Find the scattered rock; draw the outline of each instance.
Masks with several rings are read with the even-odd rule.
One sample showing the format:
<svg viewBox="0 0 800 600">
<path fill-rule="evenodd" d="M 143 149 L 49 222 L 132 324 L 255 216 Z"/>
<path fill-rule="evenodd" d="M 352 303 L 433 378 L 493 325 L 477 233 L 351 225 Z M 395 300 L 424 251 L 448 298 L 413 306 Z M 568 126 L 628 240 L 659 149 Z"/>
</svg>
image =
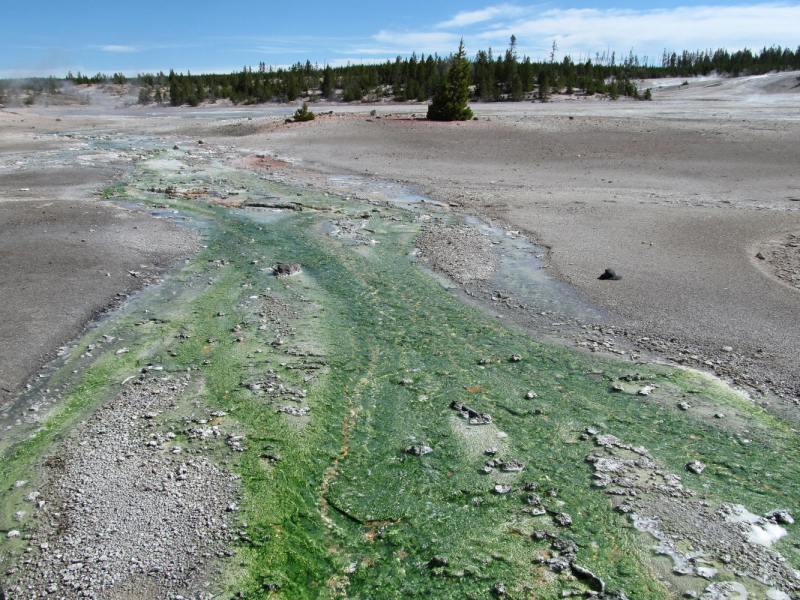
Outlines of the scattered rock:
<svg viewBox="0 0 800 600">
<path fill-rule="evenodd" d="M 499 582 L 494 585 L 494 593 L 498 596 L 502 596 L 506 595 L 506 588 L 504 584 Z"/>
<path fill-rule="evenodd" d="M 519 362 L 522 360 L 522 356 L 519 354 L 514 354 L 509 357 L 509 362 Z"/>
<path fill-rule="evenodd" d="M 727 570 L 762 582 L 769 581 L 780 589 L 800 590 L 800 574 L 770 545 L 787 532 L 778 524 L 748 512 L 743 506 L 726 504 L 716 506 L 698 496 L 697 492 L 683 485 L 681 476 L 672 473 L 650 455 L 644 447 L 623 443 L 612 435 L 596 435 L 595 442 L 601 447 L 585 458 L 594 465 L 596 478 L 602 478 L 610 501 L 621 512 L 629 515 L 638 531 L 647 532 L 657 541 L 653 548 L 656 554 L 669 556 L 673 562 L 673 570 L 676 574 L 697 575 L 697 557 L 701 556 L 707 561 L 718 561 L 725 565 Z M 703 596 L 704 600 L 722 600 L 728 596 Z M 693 461 L 685 466 L 691 472 L 701 472 L 692 468 Z"/>
<path fill-rule="evenodd" d="M 500 494 L 506 494 L 512 491 L 512 489 L 511 485 L 507 484 L 498 484 L 493 487 L 495 493 Z"/>
<path fill-rule="evenodd" d="M 537 393 L 533 391 L 530 391 L 526 393 L 525 398 L 528 399 L 533 399 L 538 397 Z"/>
<path fill-rule="evenodd" d="M 443 273 L 460 284 L 489 279 L 496 271 L 499 261 L 493 249 L 492 237 L 471 226 L 463 224 L 442 225 L 434 223 L 425 227 L 415 242 L 420 261 L 435 270 Z"/>
<path fill-rule="evenodd" d="M 526 498 L 527 503 L 532 506 L 537 506 L 541 505 L 541 499 L 539 495 L 535 493 L 529 493 Z"/>
<path fill-rule="evenodd" d="M 277 263 L 273 268 L 273 275 L 277 277 L 284 277 L 293 276 L 301 273 L 301 265 L 297 263 Z"/>
<path fill-rule="evenodd" d="M 509 472 L 521 472 L 524 468 L 524 464 L 517 460 L 509 460 L 511 461 L 503 462 L 500 466 L 501 470 Z"/>
<path fill-rule="evenodd" d="M 600 280 L 620 280 L 622 276 L 618 276 L 613 269 L 608 268 L 597 278 Z"/>
<path fill-rule="evenodd" d="M 773 521 L 778 523 L 789 524 L 794 524 L 795 521 L 791 514 L 789 510 L 785 509 L 776 509 L 765 514 L 765 518 Z"/>
<path fill-rule="evenodd" d="M 553 517 L 555 522 L 558 526 L 565 527 L 571 526 L 572 522 L 572 518 L 569 514 L 561 512 L 562 513 L 558 513 Z"/>
<path fill-rule="evenodd" d="M 695 459 L 685 464 L 686 470 L 698 474 L 702 474 L 706 467 L 706 465 L 700 461 Z"/>
<path fill-rule="evenodd" d="M 450 405 L 451 409 L 459 411 L 462 417 L 467 418 L 472 425 L 483 425 L 492 423 L 492 418 L 490 414 L 486 413 L 480 413 L 470 408 L 460 401 L 453 401 Z"/>
<path fill-rule="evenodd" d="M 431 447 L 424 445 L 413 445 L 406 448 L 405 451 L 406 453 L 418 456 L 421 456 L 429 454 L 433 452 L 433 450 Z"/>
<path fill-rule="evenodd" d="M 3 583 L 25 591 L 26 597 L 98 598 L 113 597 L 206 598 L 203 582 L 215 570 L 217 558 L 230 555 L 236 535 L 227 509 L 236 501 L 238 475 L 224 471 L 202 456 L 179 454 L 146 445 L 148 441 L 165 442 L 172 431 L 163 431 L 155 421 L 138 418 L 146 412 L 160 414 L 176 407 L 189 382 L 168 374 L 166 384 L 162 373 L 158 379 L 145 377 L 123 386 L 119 394 L 92 414 L 53 449 L 53 455 L 45 464 L 37 505 L 40 518 L 26 523 L 26 545 L 31 548 L 17 564 L 17 571 Z"/>
<path fill-rule="evenodd" d="M 492 418 L 490 414 L 486 413 L 483 413 L 478 416 L 470 418 L 468 422 L 472 425 L 484 425 L 492 423 Z"/>
<path fill-rule="evenodd" d="M 587 580 L 589 586 L 601 594 L 604 594 L 606 589 L 606 585 L 604 581 L 588 569 L 576 564 L 574 561 L 570 565 L 572 572 L 577 578 Z"/>
<path fill-rule="evenodd" d="M 283 413 L 293 416 L 304 416 L 311 410 L 310 407 L 300 407 L 284 406 L 277 411 Z"/>
</svg>

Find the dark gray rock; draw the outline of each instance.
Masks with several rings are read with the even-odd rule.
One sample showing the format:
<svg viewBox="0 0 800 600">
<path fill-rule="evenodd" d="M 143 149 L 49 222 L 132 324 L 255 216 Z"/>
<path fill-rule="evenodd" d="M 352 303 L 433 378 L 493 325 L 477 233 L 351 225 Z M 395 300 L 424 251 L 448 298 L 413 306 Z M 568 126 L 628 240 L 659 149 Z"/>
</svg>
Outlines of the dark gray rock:
<svg viewBox="0 0 800 600">
<path fill-rule="evenodd" d="M 706 465 L 698 460 L 695 459 L 685 464 L 685 468 L 689 471 L 698 474 L 702 474 L 706 467 Z"/>
<path fill-rule="evenodd" d="M 436 556 L 438 557 L 434 557 L 429 561 L 428 566 L 432 568 L 441 567 L 445 567 L 450 563 L 446 557 Z"/>
<path fill-rule="evenodd" d="M 791 514 L 789 510 L 785 509 L 776 509 L 765 514 L 766 518 L 778 523 L 789 524 L 794 524 L 795 521 Z"/>
<path fill-rule="evenodd" d="M 558 513 L 554 516 L 554 520 L 557 525 L 563 527 L 567 527 L 571 526 L 572 522 L 572 518 L 569 514 L 561 512 L 563 513 Z"/>
<path fill-rule="evenodd" d="M 483 413 L 475 417 L 469 418 L 469 423 L 472 425 L 483 425 L 492 423 L 492 418 L 490 414 L 486 413 Z"/>
<path fill-rule="evenodd" d="M 433 452 L 433 450 L 431 447 L 424 445 L 413 445 L 406 448 L 404 452 L 417 456 L 421 456 L 429 454 Z"/>
<path fill-rule="evenodd" d="M 301 265 L 297 263 L 277 263 L 273 268 L 273 274 L 277 277 L 283 277 L 296 275 L 301 273 Z"/>
<path fill-rule="evenodd" d="M 504 462 L 500 466 L 502 471 L 513 472 L 521 472 L 524 468 L 525 464 L 520 461 L 516 460 L 511 460 Z"/>
<path fill-rule="evenodd" d="M 581 566 L 573 562 L 570 566 L 573 574 L 578 578 L 586 581 L 591 588 L 600 593 L 605 593 L 606 583 L 588 569 Z"/>
<path fill-rule="evenodd" d="M 600 280 L 620 280 L 621 276 L 617 275 L 613 269 L 608 268 L 597 278 Z"/>
</svg>

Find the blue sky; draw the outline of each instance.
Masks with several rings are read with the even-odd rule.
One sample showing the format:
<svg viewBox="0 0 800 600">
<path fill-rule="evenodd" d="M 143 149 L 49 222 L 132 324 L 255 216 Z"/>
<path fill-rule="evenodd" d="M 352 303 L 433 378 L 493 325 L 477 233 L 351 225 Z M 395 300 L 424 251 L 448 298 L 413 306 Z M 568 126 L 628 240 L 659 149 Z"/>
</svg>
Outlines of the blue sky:
<svg viewBox="0 0 800 600">
<path fill-rule="evenodd" d="M 386 60 L 413 52 L 446 55 L 455 50 L 462 35 L 470 56 L 480 49 L 504 50 L 512 33 L 518 38 L 518 53 L 535 59 L 548 57 L 555 39 L 558 59 L 569 53 L 575 59 L 607 50 L 653 57 L 660 56 L 664 48 L 672 50 L 761 48 L 773 44 L 797 48 L 800 44 L 800 3 L 709 2 L 664 2 L 645 5 L 627 0 L 602 0 L 591 3 L 572 0 L 539 3 L 466 0 L 404 0 L 395 4 L 358 0 L 284 2 L 241 0 L 232 3 L 177 0 L 137 0 L 126 2 L 89 0 L 23 2 L 7 0 L 0 14 L 0 77 L 51 75 L 64 76 L 69 70 L 86 74 L 122 72 L 127 75 L 156 71 L 229 72 L 245 65 L 288 65 L 299 61 L 333 65 Z"/>
</svg>

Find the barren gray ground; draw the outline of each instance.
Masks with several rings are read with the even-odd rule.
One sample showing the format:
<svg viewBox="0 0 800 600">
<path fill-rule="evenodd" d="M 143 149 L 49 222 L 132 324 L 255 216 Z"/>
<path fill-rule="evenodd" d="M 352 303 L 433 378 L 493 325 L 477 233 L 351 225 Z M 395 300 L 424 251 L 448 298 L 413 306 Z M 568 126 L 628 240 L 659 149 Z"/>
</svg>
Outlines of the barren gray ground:
<svg viewBox="0 0 800 600">
<path fill-rule="evenodd" d="M 473 105 L 479 120 L 463 123 L 433 123 L 423 120 L 425 106 L 378 106 L 376 116 L 367 114 L 372 106 L 317 106 L 317 112 L 335 111 L 307 124 L 284 125 L 280 107 L 259 109 L 222 108 L 242 118 L 217 121 L 211 108 L 185 121 L 175 109 L 150 110 L 40 109 L 35 113 L 4 111 L 0 149 L 4 155 L 63 147 L 69 142 L 38 135 L 43 131 L 98 128 L 104 130 L 206 137 L 216 142 L 290 158 L 296 168 L 410 183 L 432 198 L 460 205 L 463 210 L 526 232 L 547 251 L 547 265 L 556 277 L 576 287 L 587 299 L 609 311 L 615 331 L 656 350 L 687 364 L 713 369 L 755 389 L 774 390 L 788 397 L 800 395 L 800 381 L 794 358 L 800 352 L 800 312 L 798 308 L 796 239 L 800 226 L 800 183 L 795 176 L 800 154 L 800 97 L 797 72 L 761 77 L 699 80 L 682 87 L 679 80 L 655 80 L 654 102 L 611 102 L 580 98 L 548 103 Z M 0 193 L 6 213 L 14 200 L 61 198 L 86 198 L 114 176 L 124 175 L 124 165 L 108 165 L 90 171 L 71 170 L 5 175 Z M 95 276 L 92 285 L 78 287 L 64 304 L 92 306 L 73 316 L 73 328 L 129 284 L 123 271 L 130 265 L 159 263 L 151 255 L 134 255 L 145 247 L 167 259 L 184 253 L 188 245 L 175 247 L 145 243 L 131 255 L 133 241 L 116 256 L 109 252 L 90 252 L 122 267 L 86 265 Z M 13 390 L 22 373 L 30 373 L 35 360 L 13 376 L 3 375 L 4 387 Z M 67 332 L 34 342 L 50 346 L 35 353 L 39 361 Z M 597 276 L 609 266 L 623 276 L 619 282 L 597 281 Z M 29 348 L 3 359 L 4 371 L 33 351 Z M 39 305 L 54 285 L 48 281 L 32 292 Z M 136 230 L 136 240 L 168 225 L 151 222 L 152 227 Z M 21 341 L 43 335 L 41 326 L 12 338 Z M 35 182 L 31 192 L 19 192 L 24 180 Z M 64 221 L 64 235 L 81 236 Z"/>
<path fill-rule="evenodd" d="M 67 128 L 52 118 L 47 119 L 34 115 L 18 115 L 0 112 L 0 250 L 0 402 L 9 399 L 19 391 L 25 380 L 54 355 L 54 350 L 77 335 L 94 314 L 145 284 L 149 278 L 170 265 L 176 259 L 192 252 L 197 243 L 195 234 L 139 210 L 128 209 L 102 200 L 95 194 L 128 173 L 130 161 L 122 160 L 80 165 L 74 159 L 63 164 L 57 151 L 77 145 L 68 139 L 43 138 L 31 132 L 29 122 L 37 123 L 38 127 Z M 78 120 L 70 125 L 91 128 L 89 121 Z"/>
<path fill-rule="evenodd" d="M 739 378 L 740 383 L 800 396 L 800 376 L 795 363 L 800 351 L 800 299 L 796 287 L 796 258 L 787 236 L 800 233 L 800 185 L 795 168 L 800 162 L 800 96 L 795 74 L 776 76 L 782 94 L 757 96 L 762 79 L 735 82 L 704 82 L 657 92 L 654 103 L 571 101 L 543 104 L 473 106 L 479 120 L 462 123 L 432 123 L 386 108 L 373 115 L 337 115 L 300 125 L 265 126 L 261 134 L 236 138 L 238 144 L 296 159 L 305 168 L 409 182 L 433 199 L 460 204 L 465 212 L 481 215 L 527 233 L 546 250 L 551 273 L 580 290 L 591 301 L 609 310 L 612 321 L 634 338 L 651 337 L 645 345 L 692 364 L 730 375 L 744 368 L 749 379 Z M 597 281 L 598 275 L 609 266 L 623 276 L 620 281 Z M 772 269 L 777 241 L 794 262 L 785 257 Z M 755 258 L 760 250 L 767 260 Z"/>
</svg>

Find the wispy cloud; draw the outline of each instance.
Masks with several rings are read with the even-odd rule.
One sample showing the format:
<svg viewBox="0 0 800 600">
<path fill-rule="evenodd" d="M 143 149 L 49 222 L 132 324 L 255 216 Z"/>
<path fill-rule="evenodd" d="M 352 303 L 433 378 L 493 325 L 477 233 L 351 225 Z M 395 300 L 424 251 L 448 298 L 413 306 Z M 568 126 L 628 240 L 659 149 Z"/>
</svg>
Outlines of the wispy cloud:
<svg viewBox="0 0 800 600">
<path fill-rule="evenodd" d="M 657 53 L 664 48 L 689 50 L 724 47 L 735 49 L 744 47 L 759 48 L 767 45 L 796 43 L 800 37 L 800 7 L 781 4 L 760 4 L 748 6 L 703 6 L 643 11 L 611 9 L 607 10 L 587 9 L 550 10 L 532 19 L 500 24 L 490 31 L 477 32 L 476 39 L 490 41 L 515 34 L 521 40 L 520 48 L 541 51 L 547 48 L 552 40 L 556 40 L 562 54 L 610 49 L 623 50 L 634 48 L 642 52 Z"/>
<path fill-rule="evenodd" d="M 746 5 L 688 6 L 648 10 L 614 9 L 547 9 L 542 5 L 497 4 L 478 10 L 457 13 L 450 19 L 434 25 L 422 31 L 402 31 L 382 30 L 372 38 L 385 54 L 389 49 L 406 55 L 413 50 L 446 54 L 453 51 L 462 35 L 470 52 L 489 47 L 504 48 L 512 34 L 517 37 L 519 53 L 537 58 L 549 55 L 553 41 L 557 42 L 559 58 L 569 54 L 575 58 L 598 51 L 613 50 L 626 53 L 632 49 L 640 55 L 659 56 L 664 48 L 680 51 L 723 47 L 733 50 L 744 48 L 758 49 L 775 44 L 794 47 L 800 40 L 800 5 L 781 2 L 771 2 Z"/>
<path fill-rule="evenodd" d="M 124 45 L 106 45 L 101 48 L 104 52 L 125 53 L 137 52 L 138 48 L 134 46 Z"/>
<path fill-rule="evenodd" d="M 517 18 L 530 12 L 533 7 L 524 7 L 507 4 L 488 7 L 480 10 L 459 12 L 452 19 L 439 23 L 435 28 L 448 28 L 463 27 L 485 22 L 508 18 Z"/>
<path fill-rule="evenodd" d="M 361 52 L 386 53 L 395 52 L 403 54 L 409 54 L 413 51 L 428 53 L 437 52 L 458 44 L 460 36 L 454 33 L 438 31 L 426 32 L 395 32 L 382 30 L 377 34 L 373 36 L 373 41 L 377 44 L 377 48 L 358 49 L 354 52 Z"/>
</svg>

